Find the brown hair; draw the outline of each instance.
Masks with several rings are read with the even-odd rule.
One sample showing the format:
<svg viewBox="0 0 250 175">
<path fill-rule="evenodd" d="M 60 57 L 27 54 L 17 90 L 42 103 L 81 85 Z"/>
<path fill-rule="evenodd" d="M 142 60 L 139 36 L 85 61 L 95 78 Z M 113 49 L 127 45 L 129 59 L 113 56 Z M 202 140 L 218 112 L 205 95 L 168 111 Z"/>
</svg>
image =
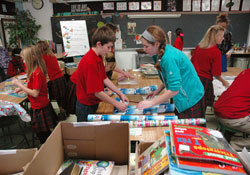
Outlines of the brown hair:
<svg viewBox="0 0 250 175">
<path fill-rule="evenodd" d="M 210 27 L 205 34 L 202 40 L 200 41 L 199 46 L 201 48 L 207 48 L 212 44 L 210 43 L 215 43 L 216 38 L 216 34 L 217 35 L 219 31 L 223 31 L 224 33 L 225 29 L 222 26 L 218 25 L 214 25 Z"/>
<path fill-rule="evenodd" d="M 114 43 L 116 39 L 114 32 L 108 27 L 107 26 L 103 26 L 99 28 L 94 32 L 94 33 L 92 37 L 92 46 L 95 47 L 97 42 L 100 41 L 102 46 L 103 45 L 106 44 L 110 42 Z"/>
<path fill-rule="evenodd" d="M 216 24 L 226 22 L 224 23 L 229 24 L 230 20 L 228 17 L 228 14 L 224 12 L 225 13 L 220 13 L 216 18 Z"/>
<path fill-rule="evenodd" d="M 107 26 L 109 28 L 115 33 L 118 31 L 118 28 L 115 24 L 111 23 L 106 23 L 105 26 Z"/>
<path fill-rule="evenodd" d="M 53 53 L 51 49 L 50 48 L 49 44 L 45 41 L 41 41 L 43 40 L 39 41 L 38 41 L 36 45 L 37 45 L 37 46 L 40 50 L 42 54 L 51 55 L 53 55 Z"/>
<path fill-rule="evenodd" d="M 22 58 L 24 58 L 27 69 L 27 78 L 29 79 L 32 73 L 38 66 L 42 71 L 45 76 L 47 76 L 47 70 L 46 65 L 42 57 L 40 49 L 37 46 L 31 45 L 24 48 L 23 48 L 20 54 Z"/>
<path fill-rule="evenodd" d="M 167 43 L 167 39 L 166 35 L 164 31 L 161 27 L 154 25 L 150 25 L 152 26 L 149 26 L 146 30 L 152 35 L 155 40 L 155 42 L 151 42 L 146 39 L 142 36 L 145 40 L 147 40 L 150 44 L 154 45 L 157 40 L 160 43 L 158 56 L 158 60 L 156 64 L 155 65 L 156 68 L 160 70 L 160 60 L 165 52 L 165 47 Z"/>
</svg>

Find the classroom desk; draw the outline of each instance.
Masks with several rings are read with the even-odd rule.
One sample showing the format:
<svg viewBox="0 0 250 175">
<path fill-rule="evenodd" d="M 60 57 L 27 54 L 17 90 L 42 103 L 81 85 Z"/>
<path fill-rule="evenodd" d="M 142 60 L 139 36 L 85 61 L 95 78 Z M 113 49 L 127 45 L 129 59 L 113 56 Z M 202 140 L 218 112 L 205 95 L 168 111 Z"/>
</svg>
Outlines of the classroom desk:
<svg viewBox="0 0 250 175">
<path fill-rule="evenodd" d="M 27 96 L 22 98 L 18 97 L 10 96 L 6 94 L 0 94 L 0 99 L 6 101 L 12 102 L 17 104 L 21 104 L 23 102 L 27 99 Z M 0 88 L 3 88 L 5 86 L 5 82 L 1 82 L 0 84 Z"/>
<path fill-rule="evenodd" d="M 227 67 L 227 72 L 222 72 L 222 76 L 236 76 L 240 74 L 243 70 L 241 68 L 237 67 Z"/>
<path fill-rule="evenodd" d="M 120 88 L 136 88 L 153 85 L 158 85 L 158 86 L 162 84 L 161 80 L 158 78 L 146 78 L 139 72 L 130 71 L 130 73 L 134 75 L 137 79 L 139 83 L 136 85 L 118 85 L 117 82 L 117 73 L 114 72 L 113 77 L 112 75 L 112 80 L 115 85 Z M 146 128 L 142 128 L 142 135 L 134 136 L 130 136 L 130 140 L 133 141 L 147 141 L 147 142 L 151 141 L 155 141 L 163 135 L 165 129 L 168 129 L 168 127 L 144 127 Z M 110 104 L 103 102 L 102 101 L 99 105 L 97 112 L 99 114 L 113 114 L 114 107 Z M 142 100 L 142 96 L 140 95 L 127 95 L 128 99 L 132 101 L 138 101 L 138 102 Z M 164 114 L 159 114 L 162 115 L 176 115 L 173 113 L 166 113 Z M 138 103 L 129 103 L 132 105 L 136 105 Z"/>
<path fill-rule="evenodd" d="M 235 59 L 239 58 L 243 58 L 241 57 L 246 58 L 248 59 L 247 68 L 249 68 L 250 56 L 250 52 L 245 52 L 247 53 L 232 53 L 231 56 L 232 61 L 230 66 L 232 67 L 234 65 Z"/>
</svg>

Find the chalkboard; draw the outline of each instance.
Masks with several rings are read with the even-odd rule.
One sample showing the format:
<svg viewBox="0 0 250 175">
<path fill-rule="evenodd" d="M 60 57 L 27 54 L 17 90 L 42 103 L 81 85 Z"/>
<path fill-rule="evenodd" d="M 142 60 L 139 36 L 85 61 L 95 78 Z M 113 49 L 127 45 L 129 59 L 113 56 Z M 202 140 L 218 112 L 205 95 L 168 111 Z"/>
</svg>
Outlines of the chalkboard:
<svg viewBox="0 0 250 175">
<path fill-rule="evenodd" d="M 121 16 L 113 16 L 113 22 L 120 25 L 121 31 L 123 41 L 125 41 L 128 48 L 140 48 L 143 46 L 135 44 L 135 36 L 127 35 L 127 22 L 136 22 L 136 30 L 135 28 L 137 34 L 141 34 L 149 25 L 158 25 L 162 27 L 167 34 L 168 31 L 172 31 L 172 44 L 175 40 L 175 36 L 174 33 L 175 29 L 179 27 L 183 29 L 184 35 L 184 47 L 195 47 L 200 41 L 209 27 L 215 24 L 217 14 L 181 14 L 181 18 L 173 18 L 137 19 L 130 19 L 125 15 L 121 20 Z M 228 30 L 232 32 L 233 38 L 233 43 L 239 43 L 242 45 L 247 42 L 250 20 L 250 13 L 243 13 L 239 14 L 228 14 L 231 21 L 229 27 L 228 25 Z"/>
<path fill-rule="evenodd" d="M 61 32 L 60 21 L 64 21 L 81 20 L 86 20 L 87 27 L 89 40 L 91 46 L 91 38 L 94 32 L 97 28 L 97 26 L 98 22 L 102 22 L 105 23 L 105 20 L 100 16 L 102 15 L 83 15 L 81 16 L 71 16 L 55 17 L 51 17 L 51 21 L 52 31 L 53 42 L 57 44 L 61 44 L 63 43 L 62 36 Z"/>
</svg>

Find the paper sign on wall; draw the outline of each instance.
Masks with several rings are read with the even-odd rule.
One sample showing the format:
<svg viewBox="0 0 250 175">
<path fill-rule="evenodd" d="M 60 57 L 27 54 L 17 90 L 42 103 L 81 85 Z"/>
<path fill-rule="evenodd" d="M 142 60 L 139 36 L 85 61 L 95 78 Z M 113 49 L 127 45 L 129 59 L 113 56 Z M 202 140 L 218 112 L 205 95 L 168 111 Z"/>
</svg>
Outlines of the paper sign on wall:
<svg viewBox="0 0 250 175">
<path fill-rule="evenodd" d="M 68 57 L 84 55 L 85 54 L 89 51 L 90 46 L 89 45 L 88 33 L 87 29 L 86 22 L 85 20 L 77 20 L 75 21 L 60 21 L 61 28 L 63 41 L 64 46 L 64 50 L 67 54 Z"/>
</svg>

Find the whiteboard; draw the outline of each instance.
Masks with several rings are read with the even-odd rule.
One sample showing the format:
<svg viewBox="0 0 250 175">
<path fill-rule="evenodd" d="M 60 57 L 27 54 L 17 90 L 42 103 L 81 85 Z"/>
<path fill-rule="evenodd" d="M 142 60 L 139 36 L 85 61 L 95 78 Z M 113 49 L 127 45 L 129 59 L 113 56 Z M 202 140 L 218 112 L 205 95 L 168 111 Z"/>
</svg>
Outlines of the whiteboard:
<svg viewBox="0 0 250 175">
<path fill-rule="evenodd" d="M 78 56 L 86 54 L 89 50 L 90 46 L 89 47 L 89 42 L 87 29 L 86 22 L 85 20 L 78 20 L 74 21 L 60 21 L 60 23 L 62 34 L 64 49 L 67 55 L 67 57 Z"/>
</svg>

